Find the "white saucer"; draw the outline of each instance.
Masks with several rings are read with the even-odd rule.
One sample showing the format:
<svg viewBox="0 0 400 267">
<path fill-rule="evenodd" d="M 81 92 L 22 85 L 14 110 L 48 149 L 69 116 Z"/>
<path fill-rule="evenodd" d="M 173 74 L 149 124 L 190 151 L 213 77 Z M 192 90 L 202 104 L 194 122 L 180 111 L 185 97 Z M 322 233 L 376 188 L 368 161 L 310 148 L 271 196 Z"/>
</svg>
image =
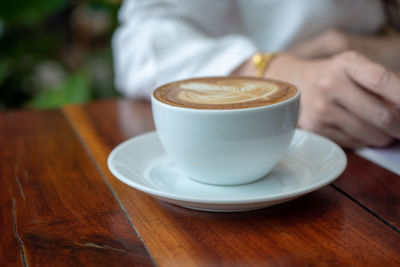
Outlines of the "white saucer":
<svg viewBox="0 0 400 267">
<path fill-rule="evenodd" d="M 242 211 L 262 208 L 291 200 L 318 189 L 334 181 L 345 169 L 347 162 L 346 156 L 341 148 L 331 141 L 321 136 L 300 130 L 296 130 L 295 136 L 287 154 L 267 176 L 253 183 L 233 186 L 218 186 L 199 183 L 187 177 L 174 165 L 166 154 L 155 132 L 150 132 L 125 141 L 113 149 L 108 158 L 108 166 L 114 176 L 124 183 L 148 194 L 158 199 L 184 207 L 210 211 Z"/>
</svg>

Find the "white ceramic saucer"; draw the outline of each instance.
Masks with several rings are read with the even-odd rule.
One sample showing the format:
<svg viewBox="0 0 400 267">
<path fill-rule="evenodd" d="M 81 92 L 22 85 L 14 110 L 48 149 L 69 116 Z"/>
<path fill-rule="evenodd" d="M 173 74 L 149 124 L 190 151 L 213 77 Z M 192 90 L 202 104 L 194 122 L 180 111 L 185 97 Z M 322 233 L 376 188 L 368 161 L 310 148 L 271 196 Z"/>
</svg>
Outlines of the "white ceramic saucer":
<svg viewBox="0 0 400 267">
<path fill-rule="evenodd" d="M 347 163 L 346 157 L 342 149 L 331 141 L 321 136 L 300 130 L 296 130 L 295 136 L 286 155 L 270 173 L 258 181 L 248 184 L 232 186 L 218 186 L 199 183 L 187 177 L 174 165 L 166 154 L 155 132 L 150 132 L 130 139 L 115 147 L 108 157 L 108 166 L 114 176 L 124 183 L 148 194 L 158 199 L 184 207 L 210 211 L 242 211 L 262 208 L 291 200 L 318 189 L 332 182 L 344 171 Z"/>
</svg>

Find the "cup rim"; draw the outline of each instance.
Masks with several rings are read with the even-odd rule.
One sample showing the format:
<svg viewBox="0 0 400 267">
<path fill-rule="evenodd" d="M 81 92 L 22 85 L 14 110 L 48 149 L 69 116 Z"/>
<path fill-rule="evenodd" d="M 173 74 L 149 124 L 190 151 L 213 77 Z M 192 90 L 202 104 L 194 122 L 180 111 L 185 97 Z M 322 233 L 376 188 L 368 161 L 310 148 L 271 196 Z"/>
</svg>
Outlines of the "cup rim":
<svg viewBox="0 0 400 267">
<path fill-rule="evenodd" d="M 157 87 L 151 94 L 151 99 L 152 103 L 155 102 L 173 110 L 180 110 L 189 112 L 200 113 L 226 113 L 245 112 L 261 110 L 278 108 L 296 101 L 301 97 L 301 93 L 297 86 L 296 86 L 291 83 L 284 81 L 273 79 L 266 79 L 273 82 L 276 81 L 282 83 L 282 82 L 290 85 L 296 88 L 297 91 L 295 95 L 287 99 L 280 102 L 271 104 L 253 107 L 245 108 L 223 109 L 203 109 L 188 107 L 177 106 L 166 103 L 159 100 L 154 96 L 154 92 L 159 88 L 175 82 L 188 81 L 196 79 L 221 78 L 230 78 L 227 76 L 212 76 L 208 77 L 199 77 L 174 81 Z M 231 78 L 244 79 L 265 80 L 261 78 L 252 77 L 238 76 L 234 76 Z"/>
</svg>

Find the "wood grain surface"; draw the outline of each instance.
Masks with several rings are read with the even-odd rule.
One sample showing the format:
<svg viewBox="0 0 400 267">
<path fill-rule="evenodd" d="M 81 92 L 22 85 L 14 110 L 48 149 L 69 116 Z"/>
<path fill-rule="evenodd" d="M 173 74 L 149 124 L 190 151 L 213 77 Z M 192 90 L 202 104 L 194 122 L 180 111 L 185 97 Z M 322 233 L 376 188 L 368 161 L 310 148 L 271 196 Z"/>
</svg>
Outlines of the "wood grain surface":
<svg viewBox="0 0 400 267">
<path fill-rule="evenodd" d="M 145 102 L 120 100 L 99 102 L 84 106 L 70 106 L 65 109 L 66 114 L 93 156 L 119 200 L 125 208 L 131 220 L 157 265 L 162 266 L 252 266 L 322 265 L 329 266 L 345 265 L 370 266 L 385 265 L 394 266 L 400 264 L 400 234 L 375 215 L 346 195 L 341 190 L 342 181 L 337 188 L 328 186 L 294 201 L 262 210 L 238 213 L 213 213 L 190 210 L 156 200 L 120 182 L 110 174 L 106 164 L 108 153 L 120 142 L 144 132 L 154 129 L 149 104 Z M 344 176 L 356 179 L 353 175 L 358 175 L 365 166 L 356 164 L 345 171 Z M 351 157 L 349 164 L 354 164 Z"/>
<path fill-rule="evenodd" d="M 0 155 L 1 159 L 0 164 L 0 242 L 0 266 L 120 266 L 124 264 L 143 266 L 153 266 L 153 262 L 131 224 L 68 122 L 61 111 L 13 111 L 0 114 L 0 140 L 1 144 Z"/>
<path fill-rule="evenodd" d="M 400 177 L 392 172 L 383 168 L 381 168 L 367 160 L 358 156 L 353 153 L 347 153 L 348 161 L 351 162 L 348 166 L 346 171 L 334 184 L 361 205 L 375 214 L 398 231 L 400 234 Z"/>
</svg>

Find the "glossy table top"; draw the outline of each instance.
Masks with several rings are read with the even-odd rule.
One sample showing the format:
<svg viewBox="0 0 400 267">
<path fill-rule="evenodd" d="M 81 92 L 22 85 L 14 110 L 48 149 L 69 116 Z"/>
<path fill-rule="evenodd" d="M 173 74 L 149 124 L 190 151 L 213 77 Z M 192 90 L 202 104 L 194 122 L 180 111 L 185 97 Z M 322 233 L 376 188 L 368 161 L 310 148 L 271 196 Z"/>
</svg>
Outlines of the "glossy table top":
<svg viewBox="0 0 400 267">
<path fill-rule="evenodd" d="M 72 105 L 59 110 L 37 111 L 19 110 L 0 113 L 0 205 L 0 265 L 5 266 L 80 266 L 119 266 L 124 264 L 139 266 L 257 266 L 340 265 L 373 266 L 382 265 L 391 266 L 400 265 L 400 177 L 350 152 L 346 152 L 349 164 L 341 177 L 332 184 L 291 202 L 255 211 L 232 213 L 215 213 L 190 210 L 157 200 L 120 182 L 108 171 L 107 158 L 111 150 L 122 141 L 154 129 L 150 105 L 143 101 L 121 100 L 106 100 L 83 105 Z"/>
</svg>

